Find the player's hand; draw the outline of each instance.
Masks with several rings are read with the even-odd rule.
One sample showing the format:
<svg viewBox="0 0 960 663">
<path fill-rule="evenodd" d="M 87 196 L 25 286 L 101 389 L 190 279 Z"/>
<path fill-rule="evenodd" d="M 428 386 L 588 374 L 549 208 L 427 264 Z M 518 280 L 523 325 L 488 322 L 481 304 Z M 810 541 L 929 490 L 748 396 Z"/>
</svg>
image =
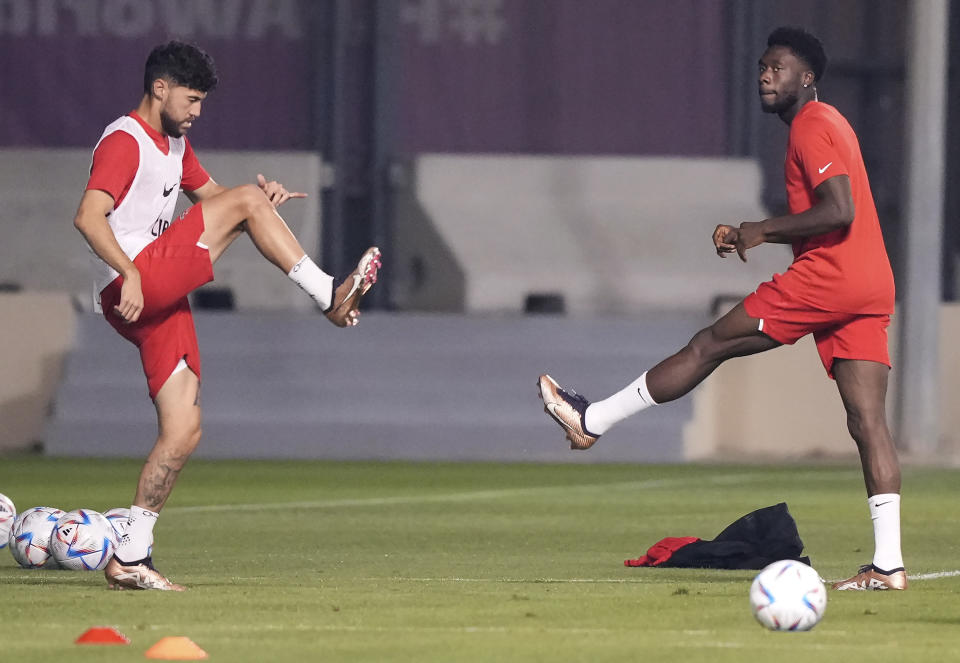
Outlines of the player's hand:
<svg viewBox="0 0 960 663">
<path fill-rule="evenodd" d="M 717 254 L 722 258 L 725 258 L 725 254 L 736 250 L 735 241 L 736 243 L 739 234 L 737 229 L 728 225 L 717 225 L 713 235 L 713 240 Z"/>
<path fill-rule="evenodd" d="M 765 242 L 765 232 L 763 222 L 742 222 L 737 230 L 737 235 L 734 243 L 737 254 L 743 262 L 747 262 L 746 251 Z"/>
<path fill-rule="evenodd" d="M 143 309 L 144 302 L 139 273 L 132 273 L 125 277 L 122 284 L 120 301 L 118 305 L 114 306 L 114 310 L 127 324 L 136 322 L 139 318 Z"/>
<path fill-rule="evenodd" d="M 262 174 L 257 174 L 257 181 L 258 185 L 268 198 L 275 208 L 292 198 L 303 198 L 307 197 L 307 193 L 293 192 L 287 191 L 283 185 L 276 181 L 267 181 Z"/>
</svg>

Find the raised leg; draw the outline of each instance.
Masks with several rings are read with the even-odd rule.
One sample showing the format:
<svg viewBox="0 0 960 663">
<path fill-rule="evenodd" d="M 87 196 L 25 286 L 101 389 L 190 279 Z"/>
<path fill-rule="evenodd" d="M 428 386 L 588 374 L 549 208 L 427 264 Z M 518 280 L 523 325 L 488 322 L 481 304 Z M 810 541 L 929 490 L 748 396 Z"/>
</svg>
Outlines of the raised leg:
<svg viewBox="0 0 960 663">
<path fill-rule="evenodd" d="M 203 213 L 205 229 L 199 241 L 209 248 L 211 261 L 215 263 L 230 244 L 242 232 L 246 232 L 262 255 L 287 274 L 306 253 L 275 208 L 260 188 L 252 183 L 230 189 L 200 203 Z"/>
<path fill-rule="evenodd" d="M 702 381 L 724 361 L 733 357 L 750 355 L 777 347 L 781 344 L 758 331 L 758 321 L 750 317 L 740 303 L 712 325 L 698 332 L 683 349 L 659 363 L 632 383 L 604 400 L 590 403 L 576 392 L 565 390 L 549 375 L 541 375 L 537 385 L 546 412 L 561 425 L 573 449 L 588 449 L 612 426 L 652 405 L 674 400 L 686 394 Z"/>
<path fill-rule="evenodd" d="M 741 302 L 713 324 L 697 333 L 683 349 L 654 366 L 646 374 L 647 389 L 657 404 L 672 401 L 688 393 L 708 376 L 723 362 L 731 358 L 754 354 L 775 348 L 781 344 L 758 331 L 758 321 L 747 314 Z"/>
</svg>

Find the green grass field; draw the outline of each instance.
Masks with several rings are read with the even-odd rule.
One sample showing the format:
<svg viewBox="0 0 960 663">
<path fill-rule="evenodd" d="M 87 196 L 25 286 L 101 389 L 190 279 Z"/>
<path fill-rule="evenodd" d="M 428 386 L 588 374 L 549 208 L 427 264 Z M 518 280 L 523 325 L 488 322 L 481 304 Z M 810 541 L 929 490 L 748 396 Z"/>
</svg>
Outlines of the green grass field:
<svg viewBox="0 0 960 663">
<path fill-rule="evenodd" d="M 622 560 L 638 556 L 663 536 L 713 536 L 748 511 L 786 500 L 815 567 L 828 580 L 847 576 L 872 556 L 872 532 L 858 467 L 801 467 L 441 464 L 193 461 L 185 471 L 156 528 L 155 562 L 166 575 L 190 587 L 186 593 L 108 592 L 101 573 L 20 570 L 7 549 L 0 551 L 0 661 L 143 661 L 143 651 L 163 636 L 187 635 L 218 661 L 712 661 L 806 661 L 955 660 L 960 657 L 960 576 L 915 579 L 907 593 L 830 592 L 825 619 L 809 633 L 770 633 L 753 621 L 747 597 L 753 572 L 625 568 Z M 13 499 L 20 510 L 42 504 L 66 509 L 128 507 L 139 461 L 18 458 L 0 458 L 0 491 Z M 960 569 L 956 471 L 913 468 L 904 472 L 903 535 L 908 571 L 914 576 Z M 125 647 L 77 646 L 72 641 L 92 625 L 114 625 L 133 641 Z"/>
</svg>

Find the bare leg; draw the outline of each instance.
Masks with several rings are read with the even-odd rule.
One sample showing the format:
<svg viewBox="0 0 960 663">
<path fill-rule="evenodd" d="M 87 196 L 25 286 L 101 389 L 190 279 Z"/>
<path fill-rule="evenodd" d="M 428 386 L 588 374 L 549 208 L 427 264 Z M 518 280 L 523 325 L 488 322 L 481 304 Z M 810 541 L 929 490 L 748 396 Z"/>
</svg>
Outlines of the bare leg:
<svg viewBox="0 0 960 663">
<path fill-rule="evenodd" d="M 889 369 L 881 363 L 869 361 L 837 359 L 834 364 L 833 370 L 841 397 L 847 413 L 848 430 L 858 446 L 868 496 L 900 492 L 901 479 L 897 453 L 886 421 L 885 402 Z"/>
<path fill-rule="evenodd" d="M 889 368 L 885 365 L 874 361 L 836 359 L 833 368 L 837 385 L 847 413 L 848 430 L 858 446 L 874 532 L 875 546 L 872 564 L 861 567 L 856 575 L 833 585 L 837 590 L 886 589 L 902 590 L 908 587 L 901 549 L 900 514 L 900 497 L 901 479 L 898 458 L 886 421 L 885 400 Z"/>
<path fill-rule="evenodd" d="M 158 513 L 162 509 L 182 468 L 200 441 L 201 435 L 201 410 L 199 402 L 199 381 L 193 372 L 187 368 L 170 377 L 157 394 L 155 401 L 159 427 L 159 436 L 142 469 L 133 504 Z"/>
<path fill-rule="evenodd" d="M 672 401 L 688 393 L 708 376 L 723 362 L 731 358 L 750 355 L 779 347 L 781 344 L 758 331 L 758 321 L 747 314 L 741 302 L 713 324 L 697 333 L 683 349 L 659 363 L 647 372 L 646 381 L 651 397 L 658 403 Z"/>
<path fill-rule="evenodd" d="M 203 213 L 205 229 L 199 240 L 209 248 L 211 260 L 214 264 L 224 251 L 241 232 L 246 231 L 261 254 L 287 274 L 306 253 L 275 208 L 260 188 L 251 183 L 230 189 L 200 203 Z"/>
</svg>

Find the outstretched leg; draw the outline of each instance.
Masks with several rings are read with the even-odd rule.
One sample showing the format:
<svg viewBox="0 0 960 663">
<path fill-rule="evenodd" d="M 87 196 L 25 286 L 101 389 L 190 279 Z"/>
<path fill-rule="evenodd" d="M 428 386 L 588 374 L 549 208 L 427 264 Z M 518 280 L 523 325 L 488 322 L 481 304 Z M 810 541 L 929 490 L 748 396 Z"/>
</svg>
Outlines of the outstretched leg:
<svg viewBox="0 0 960 663">
<path fill-rule="evenodd" d="M 653 405 L 677 399 L 690 391 L 715 370 L 722 362 L 734 357 L 750 355 L 777 347 L 781 344 L 758 331 L 759 321 L 749 316 L 741 302 L 712 325 L 698 332 L 683 349 L 659 363 L 628 386 L 604 400 L 592 403 L 573 392 L 564 391 L 549 375 L 541 376 L 538 385 L 547 413 L 560 424 L 574 449 L 587 449 L 613 425 Z"/>
<path fill-rule="evenodd" d="M 780 343 L 758 331 L 758 321 L 747 314 L 741 302 L 713 324 L 697 333 L 683 349 L 656 365 L 646 373 L 646 382 L 650 395 L 657 404 L 668 402 L 687 394 L 714 371 L 724 361 L 736 357 L 751 355 L 778 347 Z"/>
<path fill-rule="evenodd" d="M 856 576 L 835 584 L 835 589 L 905 589 L 907 585 L 900 544 L 900 499 L 901 479 L 897 453 L 886 421 L 885 402 L 889 369 L 882 363 L 871 361 L 836 359 L 832 369 L 847 415 L 848 429 L 858 447 L 875 535 L 875 551 L 872 564 L 863 567 Z"/>
</svg>

